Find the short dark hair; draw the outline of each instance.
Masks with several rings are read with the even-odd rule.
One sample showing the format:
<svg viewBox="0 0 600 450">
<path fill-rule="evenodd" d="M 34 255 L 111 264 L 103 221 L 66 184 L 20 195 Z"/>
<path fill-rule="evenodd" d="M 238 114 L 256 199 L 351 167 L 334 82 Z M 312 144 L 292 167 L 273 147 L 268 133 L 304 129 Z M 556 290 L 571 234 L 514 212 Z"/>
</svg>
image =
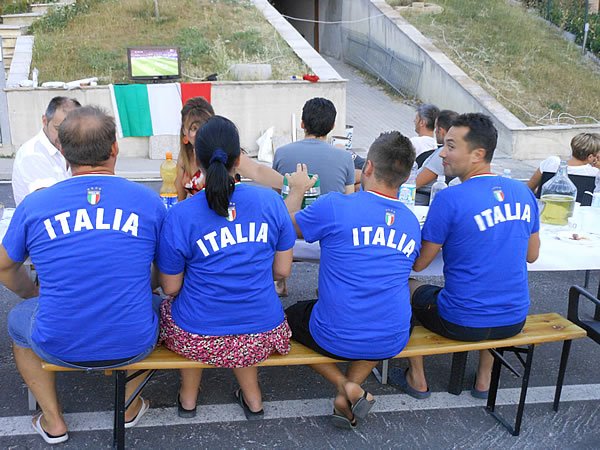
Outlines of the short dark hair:
<svg viewBox="0 0 600 450">
<path fill-rule="evenodd" d="M 314 98 L 307 101 L 303 108 L 302 115 L 302 119 L 306 133 L 318 137 L 326 136 L 334 127 L 337 112 L 334 105 L 330 100 L 323 98 Z"/>
<path fill-rule="evenodd" d="M 241 153 L 239 135 L 237 128 L 229 119 L 216 115 L 208 120 L 197 133 L 194 146 L 198 165 L 204 168 L 206 174 L 205 189 L 208 206 L 221 216 L 228 217 L 229 200 L 235 189 L 235 180 L 229 173 Z"/>
<path fill-rule="evenodd" d="M 485 152 L 484 160 L 491 163 L 496 148 L 498 136 L 497 130 L 489 116 L 479 113 L 466 113 L 458 116 L 456 120 L 452 124 L 453 127 L 468 127 L 469 131 L 464 138 L 472 150 L 479 148 L 483 148 Z"/>
<path fill-rule="evenodd" d="M 393 189 L 397 188 L 407 180 L 415 161 L 416 153 L 414 147 L 409 138 L 397 131 L 383 133 L 371 144 L 367 157 L 373 164 L 375 178 Z"/>
<path fill-rule="evenodd" d="M 459 115 L 457 112 L 450 110 L 441 110 L 438 115 L 436 120 L 437 120 L 436 124 L 438 128 L 445 129 L 443 130 L 448 131 L 452 125 L 453 122 L 457 119 Z"/>
<path fill-rule="evenodd" d="M 65 108 L 67 106 L 78 107 L 82 107 L 79 101 L 75 99 L 62 96 L 57 96 L 52 98 L 46 109 L 44 114 L 48 122 L 52 120 L 57 110 Z"/>
<path fill-rule="evenodd" d="M 100 165 L 110 158 L 112 146 L 116 140 L 116 128 L 114 119 L 100 108 L 95 106 L 87 106 L 71 110 L 59 128 L 58 135 L 64 157 L 72 166 Z"/>
<path fill-rule="evenodd" d="M 435 121 L 438 116 L 440 112 L 439 108 L 432 104 L 423 104 L 418 106 L 417 111 L 418 116 L 426 122 L 426 127 L 430 130 L 434 130 L 435 126 Z"/>
</svg>

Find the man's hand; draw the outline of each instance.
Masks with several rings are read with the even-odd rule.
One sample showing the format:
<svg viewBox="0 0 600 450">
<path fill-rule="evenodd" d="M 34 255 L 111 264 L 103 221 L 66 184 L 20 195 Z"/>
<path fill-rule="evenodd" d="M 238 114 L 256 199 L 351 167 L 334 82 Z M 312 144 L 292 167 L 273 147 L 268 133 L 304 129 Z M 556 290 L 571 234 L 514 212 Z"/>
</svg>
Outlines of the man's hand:
<svg viewBox="0 0 600 450">
<path fill-rule="evenodd" d="M 304 194 L 307 190 L 313 187 L 319 176 L 314 174 L 312 178 L 309 177 L 308 172 L 307 165 L 298 163 L 296 172 L 290 174 L 286 174 L 285 177 L 287 178 L 290 191 L 294 191 L 295 190 L 300 191 Z"/>
</svg>

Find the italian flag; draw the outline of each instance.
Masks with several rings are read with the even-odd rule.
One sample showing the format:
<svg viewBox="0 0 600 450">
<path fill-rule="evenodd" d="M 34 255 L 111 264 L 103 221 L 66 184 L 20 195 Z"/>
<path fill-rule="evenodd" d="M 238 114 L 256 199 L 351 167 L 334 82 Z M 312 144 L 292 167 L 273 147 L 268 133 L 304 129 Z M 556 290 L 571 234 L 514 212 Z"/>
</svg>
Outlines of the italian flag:
<svg viewBox="0 0 600 450">
<path fill-rule="evenodd" d="M 161 135 L 179 135 L 181 126 L 181 107 L 190 97 L 202 96 L 211 102 L 211 83 L 166 83 L 164 84 L 124 84 L 110 85 L 111 99 L 117 127 L 118 137 L 135 137 Z"/>
</svg>

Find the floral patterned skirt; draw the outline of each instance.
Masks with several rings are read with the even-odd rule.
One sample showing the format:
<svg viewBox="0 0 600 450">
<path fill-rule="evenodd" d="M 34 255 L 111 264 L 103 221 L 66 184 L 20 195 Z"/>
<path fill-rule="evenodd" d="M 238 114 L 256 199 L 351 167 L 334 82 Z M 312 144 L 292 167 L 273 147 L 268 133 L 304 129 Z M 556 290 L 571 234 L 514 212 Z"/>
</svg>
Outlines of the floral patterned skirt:
<svg viewBox="0 0 600 450">
<path fill-rule="evenodd" d="M 288 354 L 290 350 L 290 343 L 291 331 L 286 319 L 274 329 L 262 333 L 231 335 L 217 336 L 201 335 L 188 332 L 180 328 L 172 319 L 171 308 L 174 298 L 166 298 L 160 305 L 160 333 L 159 342 L 172 351 L 189 359 L 224 368 L 240 368 L 253 366 L 265 360 L 272 354 L 277 352 L 283 355 Z"/>
</svg>

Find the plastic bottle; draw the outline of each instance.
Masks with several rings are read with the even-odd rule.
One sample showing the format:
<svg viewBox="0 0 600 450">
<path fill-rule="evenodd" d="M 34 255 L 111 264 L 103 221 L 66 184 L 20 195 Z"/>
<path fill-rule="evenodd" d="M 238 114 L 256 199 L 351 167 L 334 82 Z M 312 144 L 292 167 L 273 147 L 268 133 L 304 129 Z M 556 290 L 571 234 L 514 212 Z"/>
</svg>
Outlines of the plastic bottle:
<svg viewBox="0 0 600 450">
<path fill-rule="evenodd" d="M 400 186 L 399 192 L 398 199 L 412 210 L 415 204 L 416 190 L 416 181 L 418 170 L 418 166 L 415 161 L 411 170 L 409 177 L 405 183 Z"/>
<path fill-rule="evenodd" d="M 512 178 L 511 171 L 511 169 L 507 168 L 506 167 L 503 171 L 503 175 L 502 176 L 506 178 Z"/>
<path fill-rule="evenodd" d="M 568 222 L 568 218 L 572 216 L 577 195 L 577 188 L 569 178 L 567 171 L 567 161 L 561 161 L 558 169 L 555 175 L 542 186 L 540 199 L 543 207 L 540 218 L 541 222 L 554 225 L 566 225 Z"/>
<path fill-rule="evenodd" d="M 177 173 L 177 164 L 173 161 L 171 152 L 166 152 L 166 158 L 160 167 L 160 172 L 162 183 L 160 190 L 160 196 L 167 210 L 177 203 L 177 192 L 175 184 Z"/>
<path fill-rule="evenodd" d="M 435 195 L 442 190 L 448 187 L 446 183 L 445 182 L 445 174 L 441 174 L 437 176 L 437 181 L 432 185 L 430 193 L 430 200 L 429 204 L 431 205 L 434 199 Z"/>
<path fill-rule="evenodd" d="M 320 184 L 320 180 L 317 175 L 309 174 L 309 176 L 311 179 L 316 176 L 317 179 L 313 187 L 306 191 L 304 195 L 301 207 L 303 209 L 313 203 L 317 200 L 321 193 Z M 290 192 L 290 188 L 289 186 L 287 177 L 284 176 L 282 189 L 281 194 L 283 199 L 287 198 Z"/>
</svg>

